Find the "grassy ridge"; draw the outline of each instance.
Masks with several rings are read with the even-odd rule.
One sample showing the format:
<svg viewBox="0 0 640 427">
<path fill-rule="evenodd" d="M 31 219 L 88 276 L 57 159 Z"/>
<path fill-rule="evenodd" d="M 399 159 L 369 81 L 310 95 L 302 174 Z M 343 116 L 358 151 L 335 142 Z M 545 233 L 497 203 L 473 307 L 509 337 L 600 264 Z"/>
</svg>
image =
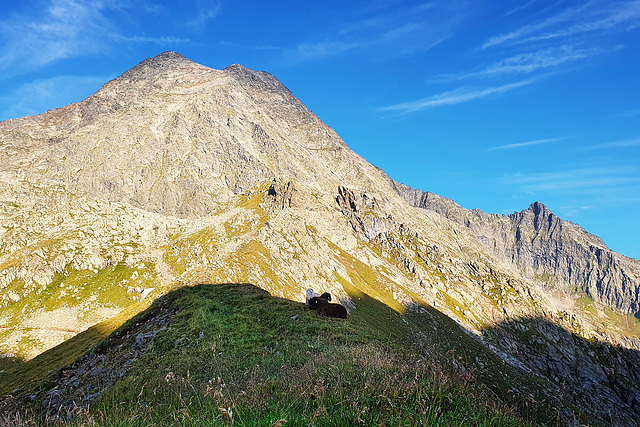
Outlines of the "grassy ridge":
<svg viewBox="0 0 640 427">
<path fill-rule="evenodd" d="M 250 284 L 223 284 L 179 289 L 160 299 L 148 310 L 134 318 L 94 349 L 93 355 L 103 355 L 114 365 L 127 353 L 130 358 L 138 337 L 154 324 L 154 318 L 171 315 L 170 325 L 155 334 L 154 341 L 129 364 L 125 374 L 112 383 L 87 409 L 66 407 L 72 418 L 62 418 L 75 424 L 94 424 L 111 426 L 162 425 L 286 425 L 344 426 L 356 425 L 524 425 L 512 411 L 488 398 L 454 375 L 448 374 L 436 363 L 408 346 L 401 315 L 374 300 L 362 297 L 357 301 L 358 307 L 347 320 L 320 318 L 302 304 L 274 297 Z M 372 309 L 379 310 L 385 327 L 381 329 L 371 326 Z M 92 375 L 84 375 L 75 389 L 80 390 L 92 384 Z"/>
</svg>

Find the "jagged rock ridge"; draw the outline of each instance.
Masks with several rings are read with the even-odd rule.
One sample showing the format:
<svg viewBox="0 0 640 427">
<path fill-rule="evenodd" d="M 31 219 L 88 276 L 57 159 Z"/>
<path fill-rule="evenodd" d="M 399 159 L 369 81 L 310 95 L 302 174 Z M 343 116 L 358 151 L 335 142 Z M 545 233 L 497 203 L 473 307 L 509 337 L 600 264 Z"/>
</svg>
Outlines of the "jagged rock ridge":
<svg viewBox="0 0 640 427">
<path fill-rule="evenodd" d="M 640 413 L 640 394 L 629 379 L 616 380 L 632 399 L 625 401 L 621 393 L 603 392 L 584 397 L 571 377 L 572 368 L 597 373 L 603 361 L 580 345 L 557 349 L 557 341 L 544 339 L 544 328 L 517 319 L 541 319 L 590 340 L 639 349 L 638 331 L 609 316 L 590 315 L 601 306 L 575 307 L 569 298 L 559 303 L 553 292 L 571 281 L 593 276 L 596 289 L 609 283 L 613 292 L 590 293 L 599 302 L 623 300 L 611 305 L 633 309 L 633 282 L 619 288 L 613 271 L 636 271 L 615 254 L 612 259 L 623 268 L 584 269 L 590 276 L 578 275 L 574 258 L 584 257 L 582 241 L 601 249 L 598 238 L 581 236 L 577 226 L 558 220 L 539 205 L 512 218 L 461 209 L 451 201 L 404 187 L 351 151 L 345 143 L 272 75 L 233 65 L 219 71 L 195 63 L 172 51 L 144 61 L 105 85 L 87 100 L 39 115 L 0 122 L 0 327 L 0 351 L 29 358 L 91 324 L 138 303 L 148 293 L 152 299 L 173 287 L 201 283 L 253 283 L 274 295 L 302 301 L 307 287 L 326 289 L 351 310 L 358 310 L 358 301 L 349 297 L 360 291 L 401 312 L 419 311 L 425 304 L 438 309 L 514 367 L 545 377 L 550 394 L 557 393 L 564 381 L 572 386 L 569 395 L 599 418 L 603 408 L 615 408 L 620 419 L 628 420 Z M 611 391 L 611 377 L 597 375 L 591 389 Z M 604 266 L 608 254 L 604 249 L 588 265 Z M 533 344 L 520 336 L 523 330 L 539 338 Z M 632 356 L 608 363 L 638 364 Z M 61 318 L 77 319 L 76 324 L 59 324 Z M 534 344 L 538 347 L 526 358 L 521 355 Z"/>
<path fill-rule="evenodd" d="M 551 287 L 577 289 L 585 292 L 597 302 L 640 316 L 640 261 L 626 257 L 610 250 L 600 238 L 589 233 L 579 226 L 559 218 L 540 202 L 533 202 L 528 209 L 506 216 L 485 213 L 477 209 L 471 210 L 464 209 L 452 201 L 431 193 L 415 190 L 401 184 L 395 184 L 400 194 L 414 206 L 438 212 L 451 220 L 468 228 L 493 255 L 508 263 L 528 277 Z"/>
</svg>

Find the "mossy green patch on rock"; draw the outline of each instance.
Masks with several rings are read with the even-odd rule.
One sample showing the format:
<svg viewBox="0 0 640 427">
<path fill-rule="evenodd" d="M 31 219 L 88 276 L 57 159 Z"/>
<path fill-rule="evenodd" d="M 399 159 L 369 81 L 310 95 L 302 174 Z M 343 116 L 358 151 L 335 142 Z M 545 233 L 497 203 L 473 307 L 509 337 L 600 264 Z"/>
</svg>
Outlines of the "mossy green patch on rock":
<svg viewBox="0 0 640 427">
<path fill-rule="evenodd" d="M 584 295 L 577 298 L 575 302 L 578 309 L 587 314 L 591 316 L 597 316 L 598 311 L 594 305 L 594 301 L 586 295 Z"/>
<path fill-rule="evenodd" d="M 389 284 L 397 285 L 387 278 L 383 276 L 373 268 L 343 250 L 333 243 L 328 241 L 328 245 L 334 252 L 334 256 L 347 270 L 349 277 L 349 282 L 336 273 L 336 277 L 349 294 L 348 288 L 354 293 L 363 292 L 379 300 L 388 306 L 401 313 L 404 312 L 404 307 L 397 301 L 393 297 L 386 288 Z"/>
<path fill-rule="evenodd" d="M 538 273 L 534 274 L 534 280 L 539 283 L 549 286 L 557 285 L 558 281 L 556 275 L 545 272 L 542 272 L 544 273 Z"/>
</svg>

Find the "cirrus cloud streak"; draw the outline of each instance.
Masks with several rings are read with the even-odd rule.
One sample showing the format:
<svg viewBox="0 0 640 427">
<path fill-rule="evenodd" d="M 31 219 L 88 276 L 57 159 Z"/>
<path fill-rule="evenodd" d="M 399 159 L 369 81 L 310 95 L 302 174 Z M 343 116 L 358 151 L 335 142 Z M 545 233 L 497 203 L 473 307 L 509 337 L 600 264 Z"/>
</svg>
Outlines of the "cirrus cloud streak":
<svg viewBox="0 0 640 427">
<path fill-rule="evenodd" d="M 474 89 L 460 88 L 429 97 L 410 102 L 397 104 L 377 109 L 383 112 L 397 112 L 403 114 L 426 110 L 437 107 L 464 103 L 493 95 L 505 93 L 521 87 L 529 85 L 535 81 L 532 79 L 481 89 Z"/>
</svg>

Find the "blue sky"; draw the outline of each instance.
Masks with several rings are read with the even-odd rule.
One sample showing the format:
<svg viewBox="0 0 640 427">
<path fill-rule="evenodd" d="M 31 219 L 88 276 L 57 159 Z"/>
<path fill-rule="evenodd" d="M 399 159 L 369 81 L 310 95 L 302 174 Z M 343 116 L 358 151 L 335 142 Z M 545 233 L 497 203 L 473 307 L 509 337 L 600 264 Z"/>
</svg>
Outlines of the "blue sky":
<svg viewBox="0 0 640 427">
<path fill-rule="evenodd" d="M 352 149 L 399 181 L 455 200 L 465 208 L 478 208 L 490 213 L 508 214 L 525 209 L 538 199 L 560 217 L 576 223 L 602 238 L 611 249 L 640 259 L 640 53 L 640 0 L 549 1 L 537 0 L 441 0 L 421 2 L 383 0 L 339 2 L 245 1 L 21 0 L 0 3 L 0 120 L 38 113 L 81 100 L 140 61 L 172 49 L 203 65 L 219 69 L 235 63 L 272 73 L 326 123 L 335 129 Z"/>
</svg>

